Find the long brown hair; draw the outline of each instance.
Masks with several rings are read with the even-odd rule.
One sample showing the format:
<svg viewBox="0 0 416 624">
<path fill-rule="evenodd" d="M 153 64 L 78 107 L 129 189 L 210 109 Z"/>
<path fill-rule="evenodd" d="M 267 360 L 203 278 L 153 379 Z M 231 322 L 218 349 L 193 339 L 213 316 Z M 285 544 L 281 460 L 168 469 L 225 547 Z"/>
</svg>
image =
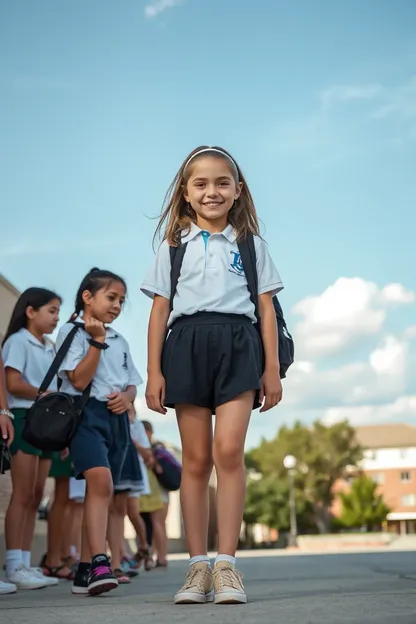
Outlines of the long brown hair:
<svg viewBox="0 0 416 624">
<path fill-rule="evenodd" d="M 250 232 L 259 236 L 259 224 L 253 199 L 243 174 L 235 159 L 224 148 L 211 146 L 200 146 L 192 151 L 184 160 L 173 180 L 165 196 L 159 222 L 153 239 L 153 243 L 160 237 L 172 246 L 179 246 L 182 230 L 188 231 L 197 220 L 197 216 L 194 210 L 186 201 L 184 197 L 184 190 L 190 177 L 193 163 L 199 158 L 207 156 L 224 159 L 228 165 L 236 183 L 242 183 L 241 193 L 228 214 L 228 222 L 233 226 L 238 241 L 245 240 Z M 162 237 L 161 234 L 164 226 L 164 231 Z"/>
</svg>

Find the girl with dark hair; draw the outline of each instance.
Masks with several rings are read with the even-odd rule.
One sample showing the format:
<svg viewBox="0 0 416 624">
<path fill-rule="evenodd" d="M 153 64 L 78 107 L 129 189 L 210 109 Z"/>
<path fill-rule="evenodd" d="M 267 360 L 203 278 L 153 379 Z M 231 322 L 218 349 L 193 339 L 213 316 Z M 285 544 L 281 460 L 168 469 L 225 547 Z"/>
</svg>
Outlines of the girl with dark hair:
<svg viewBox="0 0 416 624">
<path fill-rule="evenodd" d="M 89 398 L 84 409 L 80 424 L 70 444 L 70 453 L 77 478 L 85 478 L 87 484 L 84 508 L 81 560 L 74 581 L 72 591 L 76 594 L 99 594 L 116 588 L 118 584 L 106 553 L 106 536 L 108 513 L 114 490 L 122 481 L 122 471 L 130 441 L 128 410 L 136 395 L 136 386 L 143 382 L 134 366 L 127 341 L 121 335 L 109 326 L 121 313 L 126 296 L 126 282 L 112 272 L 93 269 L 84 278 L 76 294 L 75 309 L 70 321 L 60 329 L 57 340 L 57 349 L 73 327 L 73 320 L 83 325 L 77 333 L 61 365 L 58 373 L 62 381 L 62 391 L 78 398 L 89 388 Z"/>
<path fill-rule="evenodd" d="M 46 336 L 54 331 L 58 323 L 61 299 L 55 292 L 41 288 L 28 288 L 19 298 L 13 311 L 3 343 L 3 355 L 9 406 L 14 415 L 15 436 L 10 448 L 13 459 L 11 469 L 13 489 L 5 520 L 6 560 L 6 570 L 9 580 L 19 588 L 34 589 L 57 584 L 58 579 L 48 579 L 36 569 L 31 567 L 30 554 L 37 511 L 42 497 L 45 483 L 51 464 L 51 454 L 45 453 L 29 445 L 21 438 L 28 411 L 37 397 L 40 385 L 54 358 L 55 352 L 54 343 Z M 48 391 L 57 390 L 57 380 L 54 379 Z"/>
</svg>

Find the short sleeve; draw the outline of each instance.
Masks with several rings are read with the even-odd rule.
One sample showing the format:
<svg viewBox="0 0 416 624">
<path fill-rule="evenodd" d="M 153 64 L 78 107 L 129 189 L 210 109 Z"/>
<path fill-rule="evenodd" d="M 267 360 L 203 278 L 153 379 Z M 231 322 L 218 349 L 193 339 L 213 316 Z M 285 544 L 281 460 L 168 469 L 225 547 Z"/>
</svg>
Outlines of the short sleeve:
<svg viewBox="0 0 416 624">
<path fill-rule="evenodd" d="M 128 381 L 128 385 L 135 386 L 140 386 L 143 382 L 143 381 L 134 364 L 130 352 L 127 342 L 126 344 L 127 359 L 127 363 L 129 374 Z"/>
<path fill-rule="evenodd" d="M 3 347 L 3 362 L 4 368 L 11 368 L 17 370 L 22 374 L 24 373 L 27 356 L 25 342 L 19 334 L 14 334 L 8 338 Z"/>
<path fill-rule="evenodd" d="M 283 284 L 279 274 L 272 260 L 265 241 L 259 237 L 255 237 L 255 243 L 257 263 L 258 285 L 258 291 L 259 295 L 269 293 L 273 296 L 283 289 Z"/>
<path fill-rule="evenodd" d="M 156 294 L 168 299 L 170 298 L 170 280 L 171 264 L 169 246 L 166 240 L 163 241 L 158 250 L 152 267 L 148 272 L 141 286 L 141 290 L 144 294 L 153 299 Z"/>
<path fill-rule="evenodd" d="M 60 378 L 64 378 L 66 372 L 75 370 L 76 368 L 86 355 L 86 343 L 83 329 L 79 329 L 76 333 L 73 339 L 68 351 L 61 364 L 58 371 L 58 375 Z M 73 328 L 73 324 L 67 323 L 59 331 L 56 342 L 56 350 L 59 350 L 66 337 Z"/>
<path fill-rule="evenodd" d="M 147 448 L 151 448 L 151 445 L 144 426 L 142 422 L 139 419 L 137 426 L 137 441 L 142 447 Z"/>
</svg>

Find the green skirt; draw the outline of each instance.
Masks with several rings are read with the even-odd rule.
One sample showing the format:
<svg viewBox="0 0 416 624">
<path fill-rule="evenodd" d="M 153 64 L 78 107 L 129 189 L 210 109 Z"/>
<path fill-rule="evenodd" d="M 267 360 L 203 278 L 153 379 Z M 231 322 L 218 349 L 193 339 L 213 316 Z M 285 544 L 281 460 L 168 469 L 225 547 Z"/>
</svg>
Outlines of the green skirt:
<svg viewBox="0 0 416 624">
<path fill-rule="evenodd" d="M 53 453 L 54 457 L 52 458 L 52 462 L 49 474 L 49 477 L 54 478 L 70 478 L 71 476 L 75 476 L 71 459 L 71 457 L 69 456 L 63 460 L 60 457 L 60 453 Z"/>
<path fill-rule="evenodd" d="M 15 455 L 19 450 L 25 454 L 38 456 L 41 459 L 52 459 L 55 454 L 54 453 L 46 452 L 37 449 L 26 442 L 22 439 L 22 435 L 26 420 L 27 414 L 29 410 L 24 408 L 15 408 L 11 410 L 14 416 L 13 424 L 14 428 L 14 439 L 10 449 L 12 455 Z"/>
</svg>

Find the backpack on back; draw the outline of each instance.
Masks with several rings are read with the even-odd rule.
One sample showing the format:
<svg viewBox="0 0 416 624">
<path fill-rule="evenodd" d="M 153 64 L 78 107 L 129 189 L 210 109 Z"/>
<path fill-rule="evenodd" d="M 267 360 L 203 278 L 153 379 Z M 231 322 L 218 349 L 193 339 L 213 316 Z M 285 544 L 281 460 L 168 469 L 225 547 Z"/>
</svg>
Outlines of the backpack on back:
<svg viewBox="0 0 416 624">
<path fill-rule="evenodd" d="M 238 246 L 246 278 L 251 300 L 255 308 L 255 314 L 257 321 L 256 326 L 259 332 L 261 331 L 261 321 L 259 313 L 258 298 L 258 282 L 256 253 L 253 234 L 249 234 L 248 238 L 244 241 L 238 243 Z M 294 342 L 292 337 L 287 328 L 282 309 L 277 296 L 273 296 L 273 303 L 276 315 L 278 334 L 279 357 L 280 369 L 280 379 L 285 378 L 288 368 L 294 363 Z M 182 264 L 187 245 L 187 242 L 178 247 L 169 246 L 171 265 L 171 282 L 170 309 L 172 312 L 173 306 L 173 301 L 179 279 Z"/>
<path fill-rule="evenodd" d="M 177 491 L 180 487 L 181 482 L 182 466 L 176 459 L 173 454 L 166 449 L 162 444 L 155 444 L 153 447 L 154 456 L 161 469 L 161 473 L 155 472 L 158 481 L 162 488 L 170 492 L 173 491 Z"/>
</svg>

